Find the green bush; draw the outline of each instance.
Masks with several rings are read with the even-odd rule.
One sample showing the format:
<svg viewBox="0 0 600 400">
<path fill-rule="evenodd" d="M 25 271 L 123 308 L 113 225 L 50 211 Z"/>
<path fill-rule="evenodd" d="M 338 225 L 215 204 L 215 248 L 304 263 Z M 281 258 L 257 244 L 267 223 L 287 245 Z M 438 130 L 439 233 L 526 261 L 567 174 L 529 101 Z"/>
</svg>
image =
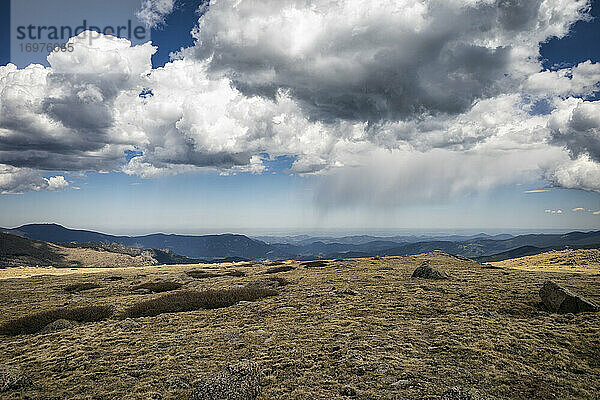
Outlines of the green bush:
<svg viewBox="0 0 600 400">
<path fill-rule="evenodd" d="M 266 288 L 246 287 L 241 288 L 199 291 L 188 290 L 169 294 L 153 299 L 140 302 L 126 309 L 123 313 L 123 318 L 131 318 L 151 316 L 155 316 L 164 313 L 171 313 L 192 311 L 202 309 L 214 309 L 232 306 L 240 301 L 254 301 L 261 298 L 278 294 L 276 290 Z"/>
<path fill-rule="evenodd" d="M 165 281 L 163 282 L 149 282 L 138 285 L 131 288 L 134 290 L 145 289 L 155 293 L 159 293 L 164 292 L 175 290 L 181 288 L 184 284 L 177 282 Z"/>
<path fill-rule="evenodd" d="M 14 335 L 35 333 L 40 331 L 49 324 L 57 320 L 62 319 L 79 322 L 93 322 L 103 320 L 108 318 L 114 313 L 114 307 L 109 305 L 103 305 L 99 306 L 86 306 L 74 308 L 59 308 L 40 312 L 8 321 L 0 326 L 0 334 L 5 335 Z"/>
</svg>

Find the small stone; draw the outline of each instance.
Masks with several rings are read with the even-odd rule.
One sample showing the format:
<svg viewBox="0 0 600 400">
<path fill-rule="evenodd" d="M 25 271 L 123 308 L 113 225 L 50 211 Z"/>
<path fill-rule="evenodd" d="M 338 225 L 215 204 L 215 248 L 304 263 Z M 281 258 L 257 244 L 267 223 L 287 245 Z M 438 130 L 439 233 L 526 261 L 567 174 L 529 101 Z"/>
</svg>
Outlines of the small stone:
<svg viewBox="0 0 600 400">
<path fill-rule="evenodd" d="M 357 394 L 356 390 L 352 387 L 348 386 L 344 386 L 340 391 L 340 393 L 342 396 L 353 397 L 357 395 Z"/>
</svg>

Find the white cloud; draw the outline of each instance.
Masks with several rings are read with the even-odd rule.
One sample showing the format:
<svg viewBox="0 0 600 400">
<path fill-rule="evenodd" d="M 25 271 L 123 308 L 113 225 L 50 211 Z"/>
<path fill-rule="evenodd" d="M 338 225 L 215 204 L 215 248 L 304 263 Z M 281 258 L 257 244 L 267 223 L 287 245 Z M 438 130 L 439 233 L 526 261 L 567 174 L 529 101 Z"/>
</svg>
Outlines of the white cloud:
<svg viewBox="0 0 600 400">
<path fill-rule="evenodd" d="M 600 210 L 599 211 L 595 211 L 591 214 L 596 215 L 600 215 Z"/>
<path fill-rule="evenodd" d="M 24 168 L 16 168 L 11 166 L 0 164 L 0 193 L 7 194 L 22 193 L 28 191 L 55 190 L 60 190 L 66 188 L 69 184 L 63 176 L 57 176 L 46 178 L 41 176 L 41 171 L 37 171 Z"/>
<path fill-rule="evenodd" d="M 527 194 L 542 193 L 549 192 L 549 190 L 547 189 L 537 189 L 535 190 L 528 190 L 523 192 Z"/>
<path fill-rule="evenodd" d="M 568 160 L 559 163 L 546 171 L 546 178 L 557 186 L 570 189 L 581 189 L 591 191 L 600 191 L 600 164 L 591 160 L 588 155 L 583 155 L 574 160 Z"/>
<path fill-rule="evenodd" d="M 136 14 L 139 20 L 146 24 L 148 27 L 153 28 L 159 27 L 163 25 L 167 16 L 172 13 L 175 6 L 176 0 L 142 0 L 141 7 L 139 11 Z"/>
<path fill-rule="evenodd" d="M 577 208 L 573 208 L 572 211 L 574 212 L 585 211 L 585 208 L 579 207 L 575 207 Z"/>
<path fill-rule="evenodd" d="M 294 155 L 293 173 L 323 175 L 316 197 L 323 205 L 366 202 L 376 193 L 380 199 L 375 202 L 390 204 L 449 198 L 463 192 L 485 190 L 496 185 L 530 179 L 542 173 L 557 186 L 600 191 L 598 172 L 598 103 L 568 97 L 590 93 L 597 83 L 599 64 L 586 63 L 558 72 L 541 71 L 538 42 L 567 33 L 572 23 L 584 17 L 589 1 L 559 0 L 505 1 L 450 0 L 393 1 L 325 0 L 226 0 L 211 2 L 194 33 L 197 43 L 162 68 L 152 69 L 150 59 L 156 49 L 149 44 L 132 47 L 128 41 L 104 36 L 92 40 L 84 33 L 71 40 L 75 52 L 51 54 L 48 68 L 33 66 L 21 70 L 12 65 L 0 67 L 0 163 L 13 168 L 9 174 L 32 177 L 22 190 L 60 186 L 42 178 L 43 171 L 121 171 L 146 178 L 210 168 L 225 173 L 264 173 L 263 156 Z M 160 24 L 175 5 L 171 0 L 146 0 L 139 16 L 150 24 Z M 529 97 L 548 97 L 554 112 L 550 115 L 532 115 Z M 364 196 L 351 187 L 355 176 L 364 179 L 371 192 Z M 127 162 L 124 151 L 139 153 Z"/>
</svg>

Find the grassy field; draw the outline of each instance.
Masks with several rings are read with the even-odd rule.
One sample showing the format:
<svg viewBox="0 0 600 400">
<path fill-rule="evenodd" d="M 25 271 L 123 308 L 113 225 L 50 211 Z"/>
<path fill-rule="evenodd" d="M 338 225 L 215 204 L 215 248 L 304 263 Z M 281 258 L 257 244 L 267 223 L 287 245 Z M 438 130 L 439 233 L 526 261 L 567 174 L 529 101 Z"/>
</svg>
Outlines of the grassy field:
<svg viewBox="0 0 600 400">
<path fill-rule="evenodd" d="M 73 270 L 11 268 L 0 270 L 0 323 L 57 307 L 114 306 L 114 315 L 104 321 L 86 322 L 55 332 L 0 337 L 0 364 L 20 368 L 33 382 L 24 388 L 0 393 L 1 399 L 186 399 L 198 379 L 239 360 L 253 360 L 263 372 L 261 399 L 437 399 L 452 386 L 462 386 L 481 399 L 597 399 L 600 391 L 600 313 L 555 315 L 543 311 L 537 291 L 548 278 L 600 304 L 600 276 L 597 270 L 528 270 L 482 265 L 436 252 L 419 256 L 331 261 L 321 265 L 283 264 L 297 267 L 288 271 L 265 273 L 271 266 L 258 263 Z M 135 304 L 166 295 L 135 288 L 147 282 L 162 281 L 183 283 L 183 287 L 167 293 L 229 289 L 272 278 L 283 278 L 286 285 L 276 288 L 279 294 L 216 309 L 208 309 L 121 320 L 124 311 Z M 433 281 L 411 278 L 412 271 L 425 260 L 452 276 L 447 280 Z M 214 272 L 205 278 L 194 278 L 185 273 L 193 269 Z M 92 289 L 68 292 L 64 287 L 80 283 Z"/>
</svg>

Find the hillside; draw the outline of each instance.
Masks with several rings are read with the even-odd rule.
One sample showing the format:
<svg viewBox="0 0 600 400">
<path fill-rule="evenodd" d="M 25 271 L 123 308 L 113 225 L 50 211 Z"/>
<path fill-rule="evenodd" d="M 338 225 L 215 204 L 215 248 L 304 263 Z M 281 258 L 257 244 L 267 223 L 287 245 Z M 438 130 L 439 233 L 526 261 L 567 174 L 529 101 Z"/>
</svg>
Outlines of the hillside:
<svg viewBox="0 0 600 400">
<path fill-rule="evenodd" d="M 90 231 L 69 229 L 57 224 L 31 224 L 12 229 L 3 229 L 4 232 L 22 236 L 32 239 L 56 243 L 66 243 L 73 242 L 86 243 L 91 242 L 108 243 L 117 243 L 131 248 L 154 249 L 168 249 L 177 254 L 190 258 L 206 260 L 233 257 L 248 259 L 274 258 L 280 258 L 284 256 L 263 242 L 251 239 L 243 235 L 236 235 L 232 234 L 196 236 L 167 234 L 155 234 L 139 236 L 116 236 Z"/>
<path fill-rule="evenodd" d="M 193 260 L 218 261 L 225 259 L 278 260 L 295 259 L 299 260 L 349 258 L 381 256 L 398 256 L 418 254 L 438 250 L 483 261 L 496 261 L 553 250 L 561 250 L 567 248 L 600 248 L 600 231 L 590 232 L 573 232 L 565 234 L 531 234 L 518 236 L 502 235 L 490 236 L 483 234 L 468 236 L 429 237 L 422 241 L 415 241 L 424 237 L 399 236 L 386 238 L 380 238 L 372 236 L 358 236 L 319 239 L 302 236 L 296 237 L 280 238 L 281 243 L 260 241 L 243 235 L 228 234 L 195 236 L 170 234 L 155 234 L 140 236 L 115 236 L 90 231 L 74 230 L 54 224 L 31 224 L 12 229 L 3 229 L 8 233 L 16 234 L 33 239 L 62 244 L 71 242 L 117 244 L 131 248 L 148 249 L 165 249 Z M 264 237 L 271 240 L 278 240 L 272 237 Z"/>
<path fill-rule="evenodd" d="M 514 268 L 539 271 L 539 270 L 558 271 L 581 272 L 596 273 L 600 274 L 600 250 L 596 249 L 568 249 L 570 250 L 552 251 L 546 252 L 530 256 L 521 257 L 493 263 L 497 267 Z"/>
<path fill-rule="evenodd" d="M 157 265 L 158 261 L 147 254 L 132 255 L 98 250 L 87 248 L 71 248 L 45 242 L 32 240 L 9 234 L 0 233 L 0 267 L 27 266 L 52 266 L 60 268 L 73 267 L 127 267 Z"/>
<path fill-rule="evenodd" d="M 600 304 L 600 274 L 493 268 L 438 252 L 414 256 L 341 260 L 307 264 L 291 261 L 283 264 L 282 272 L 273 272 L 267 262 L 233 264 L 105 269 L 89 275 L 84 268 L 65 276 L 42 275 L 19 279 L 0 279 L 0 323 L 35 312 L 64 307 L 107 305 L 116 307 L 114 316 L 95 322 L 64 324 L 60 330 L 0 338 L 0 365 L 8 364 L 29 380 L 18 389 L 1 393 L 3 400 L 105 398 L 128 400 L 146 399 L 185 400 L 204 378 L 210 380 L 226 366 L 249 359 L 261 371 L 259 400 L 278 399 L 470 399 L 596 399 L 600 389 L 600 313 L 551 314 L 542 306 L 537 292 L 548 278 Z M 122 314 L 134 305 L 165 296 L 132 289 L 143 283 L 177 283 L 184 286 L 168 293 L 174 297 L 192 290 L 240 288 L 252 282 L 276 286 L 277 295 L 216 309 L 164 313 L 154 316 L 123 319 Z M 451 277 L 440 281 L 412 278 L 411 273 L 425 260 Z M 73 284 L 92 287 L 72 295 L 64 289 Z M 188 272 L 202 270 L 207 273 L 195 279 Z"/>
</svg>

